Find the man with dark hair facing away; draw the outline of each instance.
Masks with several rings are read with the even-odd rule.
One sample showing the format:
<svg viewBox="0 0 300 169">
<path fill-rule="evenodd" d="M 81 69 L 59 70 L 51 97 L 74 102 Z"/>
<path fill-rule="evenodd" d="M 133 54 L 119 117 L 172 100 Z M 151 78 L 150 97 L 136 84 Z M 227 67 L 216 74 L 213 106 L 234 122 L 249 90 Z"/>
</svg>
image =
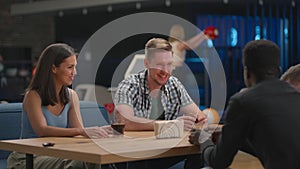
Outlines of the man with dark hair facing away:
<svg viewBox="0 0 300 169">
<path fill-rule="evenodd" d="M 299 143 L 300 133 L 295 130 L 300 128 L 299 118 L 300 120 L 300 93 L 294 88 L 286 82 L 279 80 L 280 68 L 279 64 L 280 56 L 280 49 L 276 44 L 268 40 L 257 40 L 247 43 L 243 51 L 244 80 L 248 88 L 238 93 L 231 97 L 225 113 L 226 113 L 225 123 L 222 129 L 222 134 L 215 146 L 209 138 L 209 134 L 204 131 L 198 130 L 192 131 L 189 137 L 191 144 L 200 145 L 203 157 L 206 163 L 214 169 L 220 169 L 228 167 L 232 162 L 234 157 L 240 148 L 246 143 L 251 147 L 252 152 L 261 162 L 265 169 L 279 169 L 286 168 L 293 169 L 300 168 L 300 145 Z"/>
</svg>

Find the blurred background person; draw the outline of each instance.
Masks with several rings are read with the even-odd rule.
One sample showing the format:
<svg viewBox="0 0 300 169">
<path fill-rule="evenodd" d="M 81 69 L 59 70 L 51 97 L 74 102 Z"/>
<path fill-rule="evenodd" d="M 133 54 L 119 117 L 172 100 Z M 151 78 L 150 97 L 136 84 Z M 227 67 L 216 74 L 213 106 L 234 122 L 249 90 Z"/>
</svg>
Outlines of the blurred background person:
<svg viewBox="0 0 300 169">
<path fill-rule="evenodd" d="M 293 86 L 298 90 L 300 91 L 300 64 L 296 64 L 298 65 L 291 66 L 285 73 L 284 72 L 280 79 L 289 83 Z"/>
<path fill-rule="evenodd" d="M 186 50 L 192 50 L 199 46 L 203 41 L 208 39 L 208 38 L 202 31 L 196 35 L 186 41 L 185 40 L 185 33 L 184 28 L 180 25 L 176 24 L 172 26 L 169 33 L 169 41 L 172 46 L 173 53 L 174 57 L 173 58 L 174 60 L 173 65 L 175 66 L 175 70 L 177 66 L 178 67 L 182 66 L 185 60 L 186 56 Z"/>
</svg>

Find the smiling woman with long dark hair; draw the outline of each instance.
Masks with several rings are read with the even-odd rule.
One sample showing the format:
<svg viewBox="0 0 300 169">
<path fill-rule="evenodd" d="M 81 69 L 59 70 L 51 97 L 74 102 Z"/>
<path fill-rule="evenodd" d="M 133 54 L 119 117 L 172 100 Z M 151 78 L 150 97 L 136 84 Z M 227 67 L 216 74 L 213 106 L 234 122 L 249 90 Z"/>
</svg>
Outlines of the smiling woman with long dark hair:
<svg viewBox="0 0 300 169">
<path fill-rule="evenodd" d="M 21 138 L 47 137 L 52 136 L 58 137 L 61 136 L 76 136 L 80 135 L 85 137 L 102 138 L 108 137 L 111 132 L 110 126 L 84 128 L 81 117 L 78 96 L 74 90 L 68 88 L 72 83 L 76 70 L 77 58 L 73 48 L 66 44 L 59 43 L 50 45 L 44 50 L 39 58 L 36 71 L 25 93 L 23 104 L 23 112 Z M 100 168 L 100 165 L 93 164 L 77 161 L 45 156 L 34 156 L 34 164 L 35 168 L 50 168 L 48 169 L 59 168 Z M 8 168 L 24 168 L 25 164 L 25 154 L 14 152 L 8 157 Z"/>
</svg>

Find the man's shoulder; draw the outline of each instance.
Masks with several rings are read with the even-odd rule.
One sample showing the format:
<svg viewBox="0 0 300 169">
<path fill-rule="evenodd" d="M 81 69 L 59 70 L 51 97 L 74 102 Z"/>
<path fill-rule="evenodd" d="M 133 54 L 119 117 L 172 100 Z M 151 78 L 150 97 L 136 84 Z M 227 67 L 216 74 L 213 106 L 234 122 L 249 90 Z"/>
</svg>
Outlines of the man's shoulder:
<svg viewBox="0 0 300 169">
<path fill-rule="evenodd" d="M 169 80 L 167 81 L 170 83 L 177 84 L 181 84 L 181 83 L 178 78 L 177 78 L 174 76 L 170 76 Z"/>
<path fill-rule="evenodd" d="M 122 81 L 124 83 L 134 84 L 138 84 L 142 83 L 143 79 L 143 75 L 140 73 L 136 74 L 132 74 L 127 77 L 127 78 Z"/>
<path fill-rule="evenodd" d="M 240 103 L 251 102 L 252 98 L 255 98 L 256 95 L 259 94 L 259 90 L 258 92 L 257 89 L 251 88 L 244 88 L 242 89 L 236 93 L 231 96 L 230 101 L 235 101 Z"/>
<path fill-rule="evenodd" d="M 232 97 L 232 99 L 244 100 L 251 101 L 252 97 L 255 100 L 257 100 L 257 98 L 268 97 L 272 97 L 272 95 L 280 93 L 286 93 L 289 89 L 289 85 L 279 80 L 268 80 L 270 81 L 265 81 L 255 85 L 253 87 L 241 89 L 239 92 L 235 93 Z"/>
</svg>

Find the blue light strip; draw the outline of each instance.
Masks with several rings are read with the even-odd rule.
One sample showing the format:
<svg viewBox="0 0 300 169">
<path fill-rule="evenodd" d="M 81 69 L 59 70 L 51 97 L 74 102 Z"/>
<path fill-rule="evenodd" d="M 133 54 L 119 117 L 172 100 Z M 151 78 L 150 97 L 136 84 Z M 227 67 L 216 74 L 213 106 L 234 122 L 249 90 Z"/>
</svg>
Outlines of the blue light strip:
<svg viewBox="0 0 300 169">
<path fill-rule="evenodd" d="M 289 18 L 290 24 L 289 23 L 290 28 L 289 31 L 290 37 L 289 35 L 290 39 L 289 37 L 290 42 L 289 40 L 290 57 L 287 58 L 289 58 L 289 62 L 288 65 L 292 64 L 294 59 L 294 52 L 293 48 L 294 42 L 294 27 L 293 8 L 291 4 L 290 6 L 290 20 Z"/>
<path fill-rule="evenodd" d="M 296 1 L 295 4 L 296 2 L 297 10 L 297 31 L 296 29 L 297 35 L 297 54 L 298 58 L 297 59 L 299 64 L 300 60 L 300 2 Z"/>
</svg>

